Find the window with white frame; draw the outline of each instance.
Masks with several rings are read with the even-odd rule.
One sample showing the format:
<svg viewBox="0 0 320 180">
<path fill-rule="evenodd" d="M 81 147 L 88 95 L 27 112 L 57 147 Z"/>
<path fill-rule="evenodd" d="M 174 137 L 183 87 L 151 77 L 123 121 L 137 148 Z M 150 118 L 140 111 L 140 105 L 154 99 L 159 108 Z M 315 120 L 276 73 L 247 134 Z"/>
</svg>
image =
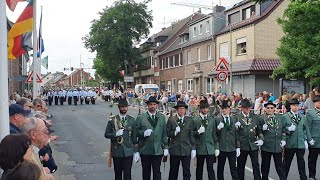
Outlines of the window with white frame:
<svg viewBox="0 0 320 180">
<path fill-rule="evenodd" d="M 170 92 L 171 92 L 172 88 L 171 90 L 171 81 L 168 81 L 167 84 L 167 91 Z"/>
<path fill-rule="evenodd" d="M 173 57 L 172 55 L 173 61 L 173 67 L 177 66 L 176 65 L 175 61 L 176 63 L 175 58 L 175 54 Z"/>
<path fill-rule="evenodd" d="M 228 42 L 223 42 L 225 43 L 222 43 L 218 46 L 220 46 L 219 53 L 219 57 L 229 57 L 229 46 Z"/>
<path fill-rule="evenodd" d="M 192 60 L 191 53 L 190 49 L 187 53 L 187 60 L 188 64 L 191 64 Z"/>
<path fill-rule="evenodd" d="M 180 94 L 183 90 L 183 80 L 178 80 L 178 91 Z"/>
<path fill-rule="evenodd" d="M 210 29 L 210 21 L 208 19 L 206 22 L 206 33 L 209 33 Z"/>
<path fill-rule="evenodd" d="M 154 58 L 154 67 L 157 67 L 157 60 L 158 59 Z"/>
<path fill-rule="evenodd" d="M 193 28 L 193 37 L 196 37 L 197 31 L 197 27 L 195 25 Z"/>
<path fill-rule="evenodd" d="M 212 45 L 208 45 L 207 48 L 207 54 L 208 60 L 211 60 L 212 58 Z"/>
<path fill-rule="evenodd" d="M 193 91 L 193 79 L 187 79 L 186 81 L 186 85 L 187 87 L 186 88 L 188 92 Z"/>
<path fill-rule="evenodd" d="M 164 67 L 165 60 L 163 59 L 161 59 L 161 69 L 164 69 L 165 65 Z"/>
<path fill-rule="evenodd" d="M 201 37 L 203 30 L 203 25 L 201 23 L 199 26 L 199 34 Z"/>
<path fill-rule="evenodd" d="M 214 78 L 207 78 L 206 86 L 207 88 L 206 89 L 206 93 L 210 93 L 214 91 Z"/>
<path fill-rule="evenodd" d="M 200 48 L 197 48 L 197 60 L 199 63 L 201 59 L 201 55 Z"/>
<path fill-rule="evenodd" d="M 236 40 L 237 48 L 237 55 L 239 55 L 246 54 L 247 52 L 246 41 L 246 37 L 242 37 L 244 38 L 240 38 Z"/>
<path fill-rule="evenodd" d="M 182 66 L 183 64 L 182 58 L 182 54 L 180 52 L 179 57 L 179 65 Z"/>
</svg>

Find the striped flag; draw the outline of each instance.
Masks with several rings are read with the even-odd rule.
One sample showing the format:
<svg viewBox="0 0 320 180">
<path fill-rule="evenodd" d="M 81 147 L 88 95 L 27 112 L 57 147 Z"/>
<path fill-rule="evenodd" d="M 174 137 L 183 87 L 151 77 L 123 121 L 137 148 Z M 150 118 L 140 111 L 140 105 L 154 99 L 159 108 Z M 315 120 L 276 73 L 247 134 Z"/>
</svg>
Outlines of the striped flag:
<svg viewBox="0 0 320 180">
<path fill-rule="evenodd" d="M 8 6 L 11 11 L 14 11 L 16 7 L 19 2 L 25 1 L 27 0 L 6 0 L 6 2 Z"/>
<path fill-rule="evenodd" d="M 33 1 L 30 1 L 16 22 L 12 27 L 8 33 L 8 59 L 16 59 L 23 54 L 26 53 L 25 45 L 28 40 L 29 37 L 31 41 L 31 34 L 27 36 L 25 34 L 32 32 L 33 28 Z"/>
</svg>

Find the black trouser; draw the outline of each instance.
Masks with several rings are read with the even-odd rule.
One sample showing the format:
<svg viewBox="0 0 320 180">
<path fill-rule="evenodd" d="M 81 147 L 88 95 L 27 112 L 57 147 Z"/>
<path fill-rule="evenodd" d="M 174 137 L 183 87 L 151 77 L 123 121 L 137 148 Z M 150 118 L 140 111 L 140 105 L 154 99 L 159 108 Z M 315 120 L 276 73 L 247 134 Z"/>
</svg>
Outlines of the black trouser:
<svg viewBox="0 0 320 180">
<path fill-rule="evenodd" d="M 106 95 L 105 100 L 105 101 L 109 102 L 110 100 L 110 95 Z"/>
<path fill-rule="evenodd" d="M 51 96 L 48 97 L 49 105 L 50 106 L 51 106 L 53 101 L 53 97 Z"/>
<path fill-rule="evenodd" d="M 84 98 L 82 96 L 80 99 L 81 106 L 83 104 Z"/>
<path fill-rule="evenodd" d="M 54 97 L 55 103 L 55 105 L 59 105 L 58 104 L 59 97 L 57 96 Z"/>
<path fill-rule="evenodd" d="M 260 169 L 258 155 L 258 150 L 251 151 L 241 150 L 241 154 L 240 155 L 237 159 L 237 169 L 239 177 L 240 180 L 244 180 L 245 171 L 245 167 L 248 155 L 249 155 L 252 163 L 253 174 L 254 176 L 254 180 L 261 180 Z"/>
<path fill-rule="evenodd" d="M 95 104 L 95 100 L 94 97 L 91 97 L 91 103 L 94 104 Z"/>
<path fill-rule="evenodd" d="M 319 154 L 320 156 L 320 148 L 309 148 L 308 163 L 309 173 L 309 177 L 311 178 L 315 178 L 316 174 L 316 167 L 318 156 Z"/>
<path fill-rule="evenodd" d="M 77 96 L 73 96 L 74 101 L 74 105 L 77 106 L 78 98 Z"/>
<path fill-rule="evenodd" d="M 305 149 L 289 148 L 291 149 L 286 148 L 285 151 L 285 157 L 284 161 L 286 174 L 287 177 L 290 169 L 291 163 L 295 154 L 296 154 L 297 159 L 298 169 L 300 177 L 301 180 L 307 180 L 305 165 L 304 155 L 305 153 Z"/>
<path fill-rule="evenodd" d="M 270 169 L 271 156 L 273 156 L 275 166 L 277 174 L 278 174 L 280 180 L 284 180 L 288 179 L 286 177 L 284 165 L 282 161 L 282 153 L 272 153 L 264 151 L 261 151 L 261 155 L 262 159 L 261 166 L 262 180 L 266 180 L 270 179 L 268 177 Z"/>
<path fill-rule="evenodd" d="M 170 155 L 170 167 L 169 176 L 169 180 L 176 180 L 178 179 L 178 175 L 179 171 L 180 162 L 181 160 L 183 171 L 183 180 L 190 180 L 191 176 L 190 169 L 190 164 L 191 156 L 180 156 Z"/>
<path fill-rule="evenodd" d="M 162 157 L 162 155 L 141 155 L 142 171 L 143 176 L 143 180 L 150 180 L 151 178 L 151 166 L 152 168 L 153 178 L 151 179 L 156 180 L 161 180 L 161 174 L 160 169 Z"/>
<path fill-rule="evenodd" d="M 231 174 L 233 180 L 239 180 L 239 178 L 236 166 L 236 151 L 230 152 L 228 152 L 220 151 L 220 153 L 218 157 L 217 174 L 217 179 L 220 180 L 224 180 L 224 169 L 226 160 L 228 157 L 229 166 Z"/>
<path fill-rule="evenodd" d="M 72 103 L 72 97 L 68 97 L 68 105 L 71 105 Z"/>
<path fill-rule="evenodd" d="M 215 180 L 215 173 L 213 168 L 213 164 L 216 162 L 216 158 L 215 155 L 198 155 L 196 156 L 197 160 L 196 175 L 196 180 L 202 180 L 203 178 L 203 171 L 204 161 L 206 160 L 207 169 L 208 179 L 211 180 Z"/>
<path fill-rule="evenodd" d="M 63 105 L 64 101 L 65 101 L 63 96 L 61 97 L 60 98 L 60 105 Z"/>
<path fill-rule="evenodd" d="M 128 156 L 130 157 L 113 157 L 114 170 L 115 174 L 115 180 L 131 180 L 131 173 L 133 158 L 133 156 Z"/>
</svg>

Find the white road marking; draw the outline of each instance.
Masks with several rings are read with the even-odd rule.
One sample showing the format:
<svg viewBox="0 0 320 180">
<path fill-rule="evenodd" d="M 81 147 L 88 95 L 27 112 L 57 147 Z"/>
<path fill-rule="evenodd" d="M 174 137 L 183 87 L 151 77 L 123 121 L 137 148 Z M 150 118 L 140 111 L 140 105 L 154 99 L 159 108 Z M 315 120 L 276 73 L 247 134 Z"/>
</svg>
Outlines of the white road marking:
<svg viewBox="0 0 320 180">
<path fill-rule="evenodd" d="M 253 172 L 253 169 L 249 168 L 250 167 L 245 166 L 245 169 L 251 172 Z M 269 177 L 269 180 L 274 180 L 274 179 Z"/>
</svg>

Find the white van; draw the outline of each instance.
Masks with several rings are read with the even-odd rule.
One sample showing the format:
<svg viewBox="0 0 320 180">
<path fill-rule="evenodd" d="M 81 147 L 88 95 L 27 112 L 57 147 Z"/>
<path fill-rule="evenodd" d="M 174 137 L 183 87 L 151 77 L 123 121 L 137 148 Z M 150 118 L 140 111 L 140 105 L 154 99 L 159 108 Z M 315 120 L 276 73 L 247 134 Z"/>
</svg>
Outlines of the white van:
<svg viewBox="0 0 320 180">
<path fill-rule="evenodd" d="M 135 92 L 138 94 L 142 94 L 147 92 L 153 94 L 151 93 L 158 92 L 159 92 L 159 88 L 158 85 L 154 84 L 138 84 L 136 85 L 135 86 Z"/>
</svg>

